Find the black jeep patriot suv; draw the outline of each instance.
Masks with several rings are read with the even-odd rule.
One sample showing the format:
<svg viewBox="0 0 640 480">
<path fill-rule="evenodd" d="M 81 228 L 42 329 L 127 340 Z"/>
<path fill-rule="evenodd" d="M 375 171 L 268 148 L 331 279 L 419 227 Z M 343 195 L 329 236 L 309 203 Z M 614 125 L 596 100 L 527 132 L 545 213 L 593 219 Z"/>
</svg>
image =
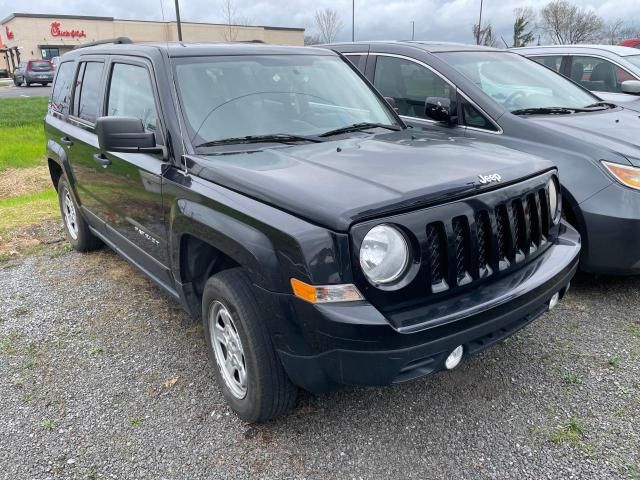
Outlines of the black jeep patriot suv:
<svg viewBox="0 0 640 480">
<path fill-rule="evenodd" d="M 349 62 L 329 50 L 249 44 L 119 44 L 81 47 L 61 57 L 45 122 L 49 166 L 70 243 L 81 252 L 107 244 L 160 285 L 195 318 L 202 318 L 210 361 L 220 387 L 232 409 L 247 421 L 263 421 L 285 412 L 294 404 L 298 386 L 317 393 L 339 385 L 379 385 L 403 382 L 458 365 L 460 361 L 506 337 L 554 306 L 565 292 L 576 269 L 580 243 L 577 232 L 561 221 L 557 172 L 550 161 L 474 140 L 413 132 Z"/>
</svg>

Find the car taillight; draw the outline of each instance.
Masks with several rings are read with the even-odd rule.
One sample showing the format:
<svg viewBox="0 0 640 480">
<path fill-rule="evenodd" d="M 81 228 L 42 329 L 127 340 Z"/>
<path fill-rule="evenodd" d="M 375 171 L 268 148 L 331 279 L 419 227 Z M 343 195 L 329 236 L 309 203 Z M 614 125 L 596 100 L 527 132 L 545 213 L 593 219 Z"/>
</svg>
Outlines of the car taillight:
<svg viewBox="0 0 640 480">
<path fill-rule="evenodd" d="M 26 71 L 31 71 L 31 63 L 27 63 L 26 67 Z"/>
</svg>

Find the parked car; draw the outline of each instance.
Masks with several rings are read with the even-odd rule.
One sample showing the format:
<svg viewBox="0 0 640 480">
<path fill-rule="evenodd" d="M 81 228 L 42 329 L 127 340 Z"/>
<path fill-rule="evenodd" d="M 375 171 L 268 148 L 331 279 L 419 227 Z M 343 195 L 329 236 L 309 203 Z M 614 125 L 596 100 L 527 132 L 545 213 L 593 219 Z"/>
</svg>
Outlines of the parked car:
<svg viewBox="0 0 640 480">
<path fill-rule="evenodd" d="M 634 38 L 630 39 L 626 39 L 621 42 L 621 46 L 629 47 L 634 48 L 640 48 L 640 38 Z"/>
<path fill-rule="evenodd" d="M 329 50 L 249 44 L 159 44 L 106 44 L 76 49 L 61 58 L 45 122 L 49 168 L 58 194 L 67 237 L 76 250 L 85 251 L 107 244 L 158 283 L 195 318 L 202 317 L 209 357 L 218 383 L 231 408 L 246 421 L 261 421 L 283 413 L 293 405 L 298 387 L 317 393 L 341 385 L 383 385 L 407 381 L 441 370 L 454 368 L 460 361 L 511 334 L 554 306 L 564 294 L 577 267 L 580 245 L 578 233 L 562 220 L 557 170 L 551 161 L 488 143 L 411 130 L 351 65 Z"/>
<path fill-rule="evenodd" d="M 585 271 L 615 274 L 640 274 L 640 156 L 639 117 L 637 113 L 603 101 L 588 91 L 537 63 L 512 52 L 484 47 L 424 42 L 359 42 L 330 45 L 326 47 L 344 54 L 358 67 L 384 96 L 391 99 L 405 121 L 423 129 L 444 131 L 552 158 L 559 167 L 563 183 L 563 199 L 566 217 L 580 231 L 583 241 L 581 265 Z"/>
<path fill-rule="evenodd" d="M 604 45 L 558 45 L 541 47 L 524 47 L 511 50 L 528 57 L 558 72 L 594 93 L 600 98 L 620 104 L 629 108 L 640 109 L 640 51 L 634 48 Z M 634 104 L 625 104 L 630 101 Z"/>
<path fill-rule="evenodd" d="M 35 83 L 45 86 L 52 82 L 55 74 L 55 69 L 49 60 L 31 60 L 24 62 L 22 62 L 14 72 L 13 81 L 16 86 L 20 86 L 24 83 L 28 87 Z"/>
<path fill-rule="evenodd" d="M 4 68 L 0 68 L 0 78 L 9 78 L 9 74 L 8 70 Z"/>
</svg>

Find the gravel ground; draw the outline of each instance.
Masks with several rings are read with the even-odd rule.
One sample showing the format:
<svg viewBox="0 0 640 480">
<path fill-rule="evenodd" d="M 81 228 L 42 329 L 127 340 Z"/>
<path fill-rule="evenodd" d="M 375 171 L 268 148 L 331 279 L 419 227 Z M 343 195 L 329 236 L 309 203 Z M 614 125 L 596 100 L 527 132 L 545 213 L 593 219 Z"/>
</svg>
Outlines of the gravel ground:
<svg viewBox="0 0 640 480">
<path fill-rule="evenodd" d="M 0 263 L 0 479 L 109 478 L 127 479 L 276 478 L 353 478 L 640 479 L 640 319 L 640 280 L 580 276 L 561 305 L 512 338 L 446 374 L 440 374 L 409 384 L 388 388 L 351 389 L 317 398 L 304 394 L 290 416 L 257 427 L 244 424 L 228 410 L 208 371 L 200 326 L 184 326 L 188 319 L 181 309 L 129 265 L 108 250 L 86 255 L 56 249 Z"/>
</svg>

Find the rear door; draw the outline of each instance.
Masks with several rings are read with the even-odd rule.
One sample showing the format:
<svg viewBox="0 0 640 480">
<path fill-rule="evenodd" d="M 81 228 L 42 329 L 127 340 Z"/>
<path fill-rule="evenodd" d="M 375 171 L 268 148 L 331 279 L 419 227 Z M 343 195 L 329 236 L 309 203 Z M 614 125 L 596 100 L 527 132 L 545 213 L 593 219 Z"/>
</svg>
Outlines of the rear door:
<svg viewBox="0 0 640 480">
<path fill-rule="evenodd" d="M 86 217 L 90 224 L 97 228 L 102 227 L 97 218 L 105 220 L 99 199 L 99 191 L 102 187 L 102 167 L 96 162 L 95 157 L 99 153 L 97 138 L 95 134 L 95 123 L 100 113 L 103 101 L 105 61 L 104 57 L 81 57 L 77 71 L 72 97 L 72 105 L 67 119 L 66 134 L 61 140 L 68 148 L 67 155 L 71 168 L 75 183 L 77 198 Z"/>
</svg>

